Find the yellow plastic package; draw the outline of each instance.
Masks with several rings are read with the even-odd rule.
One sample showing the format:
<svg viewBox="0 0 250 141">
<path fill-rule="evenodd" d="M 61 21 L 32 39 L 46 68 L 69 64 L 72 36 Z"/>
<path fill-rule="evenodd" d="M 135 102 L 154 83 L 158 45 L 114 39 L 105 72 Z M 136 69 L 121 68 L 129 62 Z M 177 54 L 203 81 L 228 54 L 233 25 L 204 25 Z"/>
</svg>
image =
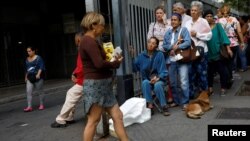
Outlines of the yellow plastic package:
<svg viewBox="0 0 250 141">
<path fill-rule="evenodd" d="M 112 42 L 106 42 L 108 43 L 103 43 L 103 47 L 106 54 L 106 60 L 109 61 L 111 60 L 113 56 L 112 55 L 114 51 L 114 47 Z"/>
</svg>

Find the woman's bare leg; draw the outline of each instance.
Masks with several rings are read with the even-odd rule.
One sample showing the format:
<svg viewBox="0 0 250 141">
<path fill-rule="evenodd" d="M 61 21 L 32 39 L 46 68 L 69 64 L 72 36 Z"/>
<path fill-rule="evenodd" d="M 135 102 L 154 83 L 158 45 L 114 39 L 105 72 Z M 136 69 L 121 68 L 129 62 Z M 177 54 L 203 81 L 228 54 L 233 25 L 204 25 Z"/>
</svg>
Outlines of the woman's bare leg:
<svg viewBox="0 0 250 141">
<path fill-rule="evenodd" d="M 90 109 L 90 110 L 88 114 L 88 118 L 87 123 L 83 132 L 83 141 L 93 141 L 94 136 L 96 131 L 96 128 L 101 118 L 103 108 L 102 107 L 97 105 L 98 104 L 93 104 Z"/>
<path fill-rule="evenodd" d="M 114 123 L 114 128 L 116 133 L 118 137 L 121 141 L 127 141 L 129 140 L 126 132 L 124 127 L 123 120 L 123 115 L 120 109 L 119 108 L 118 104 L 115 104 L 113 107 L 109 108 L 107 108 L 107 111 L 110 115 Z"/>
</svg>

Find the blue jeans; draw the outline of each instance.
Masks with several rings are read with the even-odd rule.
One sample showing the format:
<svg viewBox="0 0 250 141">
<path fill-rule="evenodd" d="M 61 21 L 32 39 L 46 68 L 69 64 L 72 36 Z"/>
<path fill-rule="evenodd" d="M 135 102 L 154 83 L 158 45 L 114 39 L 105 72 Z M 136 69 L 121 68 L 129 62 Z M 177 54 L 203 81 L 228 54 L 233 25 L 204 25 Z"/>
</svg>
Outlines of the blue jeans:
<svg viewBox="0 0 250 141">
<path fill-rule="evenodd" d="M 190 83 L 189 88 L 190 96 L 193 97 L 194 97 L 195 91 L 198 90 L 198 91 L 203 90 L 207 90 L 208 88 L 207 70 L 208 62 L 208 57 L 206 52 L 200 59 L 193 62 L 189 70 L 189 79 Z"/>
<path fill-rule="evenodd" d="M 148 103 L 152 103 L 153 101 L 152 96 L 152 92 L 153 90 L 156 96 L 159 100 L 160 104 L 162 107 L 166 106 L 166 99 L 164 91 L 164 87 L 165 83 L 162 81 L 158 81 L 154 84 L 151 84 L 149 80 L 146 79 L 142 81 L 142 90 L 143 96 L 146 100 Z"/>
<path fill-rule="evenodd" d="M 243 50 L 239 47 L 237 47 L 237 52 L 238 58 L 241 64 L 241 68 L 242 70 L 246 70 L 247 68 L 247 61 L 246 54 L 246 50 L 247 49 Z M 235 58 L 234 63 L 237 64 L 237 60 L 235 56 Z"/>
<path fill-rule="evenodd" d="M 188 103 L 189 101 L 189 75 L 188 77 L 189 65 L 190 65 L 189 63 L 185 63 L 171 62 L 170 69 L 169 67 L 169 72 L 170 84 L 172 92 L 174 102 L 179 105 L 183 105 Z M 177 84 L 179 83 L 180 85 Z M 180 87 L 180 92 L 179 90 Z"/>
</svg>

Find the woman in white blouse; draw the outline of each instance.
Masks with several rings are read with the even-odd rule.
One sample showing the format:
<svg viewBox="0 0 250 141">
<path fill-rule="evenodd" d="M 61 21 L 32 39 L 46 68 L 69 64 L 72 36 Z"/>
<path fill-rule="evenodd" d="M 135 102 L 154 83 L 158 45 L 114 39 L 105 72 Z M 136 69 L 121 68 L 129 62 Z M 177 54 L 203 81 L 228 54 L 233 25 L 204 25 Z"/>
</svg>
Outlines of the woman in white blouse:
<svg viewBox="0 0 250 141">
<path fill-rule="evenodd" d="M 201 17 L 203 9 L 203 5 L 202 2 L 198 1 L 192 1 L 191 6 L 191 15 L 192 19 L 186 22 L 185 27 L 189 30 L 191 37 L 191 38 L 194 42 L 195 46 L 199 47 L 201 50 L 199 59 L 192 62 L 192 66 L 189 71 L 190 92 L 190 96 L 192 99 L 195 95 L 195 91 L 194 84 L 199 85 L 197 86 L 196 86 L 198 91 L 207 90 L 208 88 L 207 71 L 208 55 L 207 57 L 208 49 L 207 44 L 206 42 L 210 40 L 212 38 L 212 34 L 211 29 L 206 19 L 204 19 Z"/>
</svg>

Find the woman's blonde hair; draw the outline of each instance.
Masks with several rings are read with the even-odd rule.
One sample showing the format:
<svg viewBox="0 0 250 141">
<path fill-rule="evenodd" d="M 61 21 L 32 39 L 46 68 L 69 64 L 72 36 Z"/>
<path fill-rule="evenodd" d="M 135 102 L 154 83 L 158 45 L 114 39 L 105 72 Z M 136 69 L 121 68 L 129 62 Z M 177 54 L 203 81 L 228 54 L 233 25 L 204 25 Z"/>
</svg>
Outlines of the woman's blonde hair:
<svg viewBox="0 0 250 141">
<path fill-rule="evenodd" d="M 231 8 L 230 7 L 228 4 L 224 4 L 220 9 L 222 14 L 226 12 L 226 13 L 230 13 Z"/>
<path fill-rule="evenodd" d="M 100 24 L 105 25 L 105 21 L 103 16 L 100 14 L 96 12 L 88 12 L 83 18 L 80 25 L 82 26 L 85 32 L 89 30 L 92 30 L 93 29 L 92 25 L 96 25 Z"/>
<path fill-rule="evenodd" d="M 165 13 L 166 13 L 166 11 L 164 7 L 164 6 L 161 5 L 156 7 L 154 12 L 156 13 L 156 11 L 160 9 Z"/>
</svg>

